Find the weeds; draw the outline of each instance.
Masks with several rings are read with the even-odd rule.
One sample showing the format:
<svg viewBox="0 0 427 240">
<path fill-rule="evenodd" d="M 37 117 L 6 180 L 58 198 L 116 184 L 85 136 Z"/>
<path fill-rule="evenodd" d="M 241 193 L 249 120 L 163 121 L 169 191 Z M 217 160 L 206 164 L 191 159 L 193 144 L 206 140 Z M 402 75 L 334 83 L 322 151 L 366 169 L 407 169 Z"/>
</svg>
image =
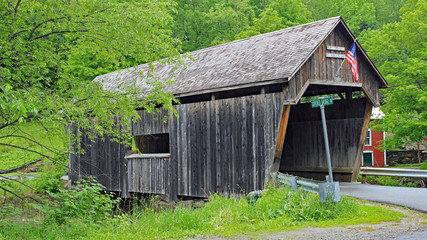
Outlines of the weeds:
<svg viewBox="0 0 427 240">
<path fill-rule="evenodd" d="M 0 238 L 13 239 L 74 239 L 78 238 L 99 239 L 115 238 L 128 239 L 147 239 L 184 238 L 199 235 L 213 235 L 232 236 L 244 234 L 280 231 L 308 225 L 318 225 L 324 223 L 328 225 L 340 225 L 348 223 L 363 222 L 367 223 L 385 220 L 396 220 L 400 215 L 395 212 L 378 207 L 364 206 L 352 198 L 343 196 L 342 202 L 332 202 L 320 203 L 318 195 L 309 193 L 282 188 L 277 188 L 270 187 L 263 193 L 263 197 L 253 203 L 249 203 L 243 198 L 226 198 L 216 194 L 211 196 L 204 207 L 195 209 L 178 204 L 175 208 L 160 208 L 154 204 L 155 198 L 136 207 L 128 213 L 118 212 L 112 216 L 113 205 L 118 202 L 110 195 L 104 195 L 102 186 L 96 183 L 84 182 L 80 186 L 79 191 L 69 191 L 61 190 L 56 193 L 51 193 L 52 202 L 48 205 L 35 205 L 44 215 L 40 220 L 28 221 L 24 224 L 20 222 L 5 220 L 0 220 Z M 10 214 L 5 210 L 4 215 Z"/>
<path fill-rule="evenodd" d="M 419 179 L 416 179 L 401 177 L 381 176 L 366 176 L 366 182 L 370 184 L 380 185 L 387 186 L 411 187 L 421 187 L 421 183 L 420 183 Z M 361 181 L 361 177 L 359 174 L 360 177 L 358 177 L 358 181 Z"/>
<path fill-rule="evenodd" d="M 105 187 L 95 181 L 89 181 L 81 180 L 77 186 L 78 190 L 70 190 L 60 189 L 56 192 L 48 192 L 48 194 L 51 199 L 49 202 L 41 204 L 30 204 L 38 210 L 47 215 L 47 217 L 43 220 L 46 222 L 52 222 L 60 225 L 74 219 L 79 219 L 83 221 L 89 221 L 98 222 L 111 216 L 115 205 L 117 204 L 119 200 L 114 198 L 113 193 L 104 193 L 103 191 Z"/>
</svg>

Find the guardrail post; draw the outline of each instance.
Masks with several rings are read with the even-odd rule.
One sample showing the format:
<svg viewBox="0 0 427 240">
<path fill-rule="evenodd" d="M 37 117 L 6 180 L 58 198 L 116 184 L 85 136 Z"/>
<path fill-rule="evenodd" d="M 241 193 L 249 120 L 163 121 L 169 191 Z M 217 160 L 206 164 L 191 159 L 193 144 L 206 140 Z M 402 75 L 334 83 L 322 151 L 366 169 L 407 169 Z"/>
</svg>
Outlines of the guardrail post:
<svg viewBox="0 0 427 240">
<path fill-rule="evenodd" d="M 324 183 L 319 183 L 319 194 L 320 202 L 331 201 L 335 202 L 340 201 L 341 198 L 339 184 L 340 183 L 336 182 L 331 183 L 328 182 Z"/>
<path fill-rule="evenodd" d="M 292 177 L 291 180 L 291 185 L 292 189 L 297 190 L 298 190 L 298 186 L 296 177 Z"/>
<path fill-rule="evenodd" d="M 361 184 L 365 184 L 366 182 L 366 175 L 361 175 L 362 177 Z"/>
<path fill-rule="evenodd" d="M 297 190 L 301 190 L 319 194 L 320 200 L 322 202 L 329 201 L 333 201 L 335 202 L 340 201 L 341 197 L 340 193 L 339 182 L 332 182 L 334 183 L 326 182 L 321 182 L 310 179 L 306 179 L 301 177 L 298 177 L 277 172 L 276 174 L 271 173 L 272 178 L 277 179 L 277 183 L 281 183 L 291 187 L 292 189 Z"/>
</svg>

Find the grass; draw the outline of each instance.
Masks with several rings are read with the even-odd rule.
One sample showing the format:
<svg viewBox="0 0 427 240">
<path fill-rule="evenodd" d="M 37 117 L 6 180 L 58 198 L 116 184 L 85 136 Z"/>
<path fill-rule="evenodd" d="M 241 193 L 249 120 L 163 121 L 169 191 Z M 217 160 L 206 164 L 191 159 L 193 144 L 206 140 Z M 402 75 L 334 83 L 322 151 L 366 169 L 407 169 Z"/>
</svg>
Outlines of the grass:
<svg viewBox="0 0 427 240">
<path fill-rule="evenodd" d="M 407 164 L 398 164 L 394 166 L 390 166 L 393 168 L 413 168 L 417 169 L 417 168 L 421 170 L 427 170 L 427 161 L 425 161 L 421 163 Z"/>
<path fill-rule="evenodd" d="M 380 185 L 387 186 L 409 187 L 419 187 L 422 185 L 421 184 L 418 179 L 407 178 L 401 177 L 381 176 L 366 176 L 366 182 L 370 184 Z M 361 176 L 357 178 L 360 183 L 361 180 Z"/>
<path fill-rule="evenodd" d="M 57 129 L 50 129 L 53 126 L 44 127 L 36 123 L 26 122 L 28 123 L 21 123 L 17 128 L 0 131 L 0 136 L 13 135 L 21 135 L 35 140 L 42 144 L 61 151 L 66 151 L 67 142 L 65 139 L 65 134 L 58 133 Z M 0 145 L 0 170 L 5 170 L 23 165 L 24 164 L 35 160 L 41 158 L 39 154 L 7 146 Z M 52 153 L 40 146 L 26 139 L 17 137 L 8 137 L 6 138 L 1 138 L 0 143 L 14 145 L 36 151 L 37 151 L 52 157 Z M 49 129 L 49 133 L 45 130 Z"/>
<path fill-rule="evenodd" d="M 59 224 L 43 220 L 43 216 L 35 214 L 35 217 L 22 221 L 8 217 L 0 220 L 0 239 L 138 239 L 150 239 L 183 238 L 193 237 L 197 235 L 232 236 L 254 236 L 261 233 L 266 233 L 295 230 L 309 226 L 320 227 L 340 226 L 367 223 L 375 224 L 384 221 L 398 221 L 403 214 L 382 207 L 365 205 L 350 197 L 343 196 L 343 200 L 335 203 L 320 203 L 317 195 L 309 193 L 279 188 L 269 188 L 257 202 L 252 204 L 243 199 L 227 198 L 216 195 L 211 196 L 205 207 L 195 209 L 178 206 L 174 209 L 161 209 L 147 205 L 135 208 L 129 213 L 119 213 L 100 222 L 93 222 L 86 219 L 72 219 L 64 224 Z"/>
<path fill-rule="evenodd" d="M 395 177 L 387 176 L 368 176 L 366 177 L 367 183 L 372 184 L 388 186 L 410 187 L 421 187 L 421 183 L 420 183 L 419 179 L 413 178 Z M 417 168 L 421 170 L 427 170 L 427 161 L 426 161 L 422 163 L 410 164 L 399 164 L 395 166 L 391 167 L 394 168 Z M 357 181 L 360 182 L 361 180 L 361 175 L 359 175 Z"/>
<path fill-rule="evenodd" d="M 397 164 L 394 166 L 390 166 L 390 168 L 420 168 L 421 164 L 419 163 L 416 163 L 412 164 Z"/>
</svg>

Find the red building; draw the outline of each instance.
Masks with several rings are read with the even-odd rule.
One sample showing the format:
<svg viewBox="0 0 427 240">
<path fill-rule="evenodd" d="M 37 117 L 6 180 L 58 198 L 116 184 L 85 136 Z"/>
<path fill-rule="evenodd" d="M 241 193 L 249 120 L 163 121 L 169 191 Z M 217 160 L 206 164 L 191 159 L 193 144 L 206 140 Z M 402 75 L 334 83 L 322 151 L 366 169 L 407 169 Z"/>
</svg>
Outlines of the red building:
<svg viewBox="0 0 427 240">
<path fill-rule="evenodd" d="M 363 153 L 363 157 L 361 162 L 361 166 L 383 167 L 387 166 L 386 157 L 386 151 L 384 150 L 378 149 L 381 140 L 385 139 L 385 133 L 382 131 L 375 131 L 368 128 L 366 136 L 364 149 Z M 384 113 L 379 110 L 379 108 L 373 108 L 371 118 L 371 120 L 377 119 L 381 119 L 385 116 Z"/>
</svg>

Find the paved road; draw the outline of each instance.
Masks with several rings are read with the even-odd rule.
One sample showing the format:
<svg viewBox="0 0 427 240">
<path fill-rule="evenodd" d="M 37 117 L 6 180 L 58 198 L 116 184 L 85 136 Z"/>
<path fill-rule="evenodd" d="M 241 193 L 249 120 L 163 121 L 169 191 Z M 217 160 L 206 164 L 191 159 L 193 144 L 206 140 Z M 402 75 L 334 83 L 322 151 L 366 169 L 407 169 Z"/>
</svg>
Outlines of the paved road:
<svg viewBox="0 0 427 240">
<path fill-rule="evenodd" d="M 425 230 L 413 232 L 413 233 L 404 234 L 399 236 L 395 238 L 392 239 L 395 240 L 423 240 L 427 239 L 427 229 L 425 229 Z"/>
<path fill-rule="evenodd" d="M 355 197 L 361 199 L 390 204 L 400 206 L 407 207 L 414 210 L 422 212 L 427 213 L 427 188 L 418 188 L 396 187 L 383 186 L 366 184 L 354 183 L 340 183 L 340 190 L 342 195 L 347 195 Z"/>
<path fill-rule="evenodd" d="M 390 204 L 400 206 L 407 207 L 410 209 L 422 212 L 427 213 L 427 188 L 418 188 L 396 187 L 383 186 L 357 183 L 340 183 L 340 190 L 342 195 L 349 195 L 361 199 Z M 427 230 L 423 230 L 404 234 L 392 239 L 395 240 L 422 240 L 427 239 Z"/>
</svg>

